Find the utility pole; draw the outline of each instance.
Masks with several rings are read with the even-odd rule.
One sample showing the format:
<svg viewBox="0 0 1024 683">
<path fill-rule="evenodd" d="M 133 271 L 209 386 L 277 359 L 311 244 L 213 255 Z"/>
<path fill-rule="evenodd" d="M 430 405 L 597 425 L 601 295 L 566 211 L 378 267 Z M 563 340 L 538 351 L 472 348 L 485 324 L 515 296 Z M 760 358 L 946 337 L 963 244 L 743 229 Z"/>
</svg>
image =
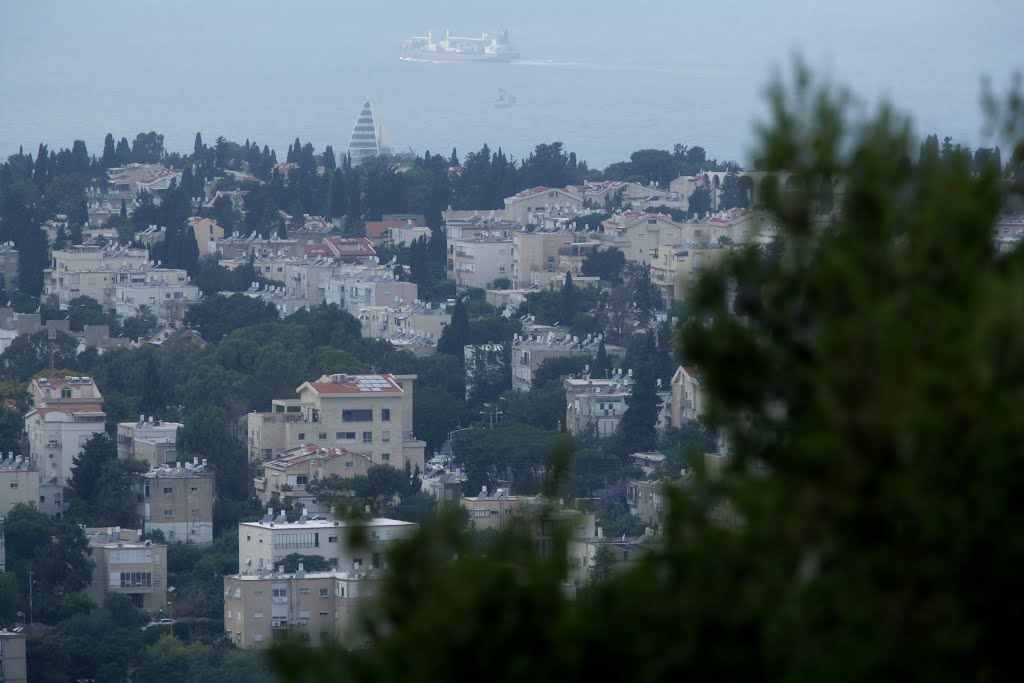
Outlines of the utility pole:
<svg viewBox="0 0 1024 683">
<path fill-rule="evenodd" d="M 33 601 L 33 593 L 34 573 L 31 569 L 29 572 L 29 618 L 29 629 L 31 632 L 31 626 L 34 622 Z"/>
</svg>

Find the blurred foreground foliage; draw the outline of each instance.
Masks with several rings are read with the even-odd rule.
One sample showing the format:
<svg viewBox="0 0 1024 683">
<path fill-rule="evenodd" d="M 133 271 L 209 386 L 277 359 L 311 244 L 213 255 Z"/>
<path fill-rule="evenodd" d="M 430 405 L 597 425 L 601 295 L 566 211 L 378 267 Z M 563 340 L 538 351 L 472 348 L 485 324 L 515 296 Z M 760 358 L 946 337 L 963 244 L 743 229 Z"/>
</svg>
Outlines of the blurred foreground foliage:
<svg viewBox="0 0 1024 683">
<path fill-rule="evenodd" d="M 503 534 L 489 544 L 486 558 L 474 552 L 456 517 L 442 516 L 397 552 L 382 600 L 366 613 L 359 640 L 311 651 L 290 643 L 271 653 L 284 681 L 435 681 L 472 676 L 494 681 L 671 680 L 960 681 L 1019 680 L 1024 589 L 1016 574 L 1024 563 L 1024 469 L 1020 452 L 1024 426 L 1024 250 L 998 253 L 992 229 L 1002 208 L 1020 188 L 1024 146 L 1018 144 L 1006 174 L 993 167 L 973 171 L 965 154 L 918 158 L 908 121 L 888 107 L 856 119 L 849 95 L 798 70 L 792 82 L 770 88 L 771 119 L 760 130 L 759 168 L 795 173 L 796 182 L 767 194 L 765 207 L 780 223 L 778 238 L 767 248 L 742 248 L 700 277 L 679 339 L 711 394 L 706 422 L 729 443 L 732 457 L 721 478 L 698 475 L 686 488 L 671 489 L 661 546 L 642 561 L 569 597 L 562 588 L 563 563 L 550 561 L 525 530 Z M 990 110 L 1000 131 L 1021 140 L 1024 117 L 1017 80 L 1012 97 Z"/>
</svg>

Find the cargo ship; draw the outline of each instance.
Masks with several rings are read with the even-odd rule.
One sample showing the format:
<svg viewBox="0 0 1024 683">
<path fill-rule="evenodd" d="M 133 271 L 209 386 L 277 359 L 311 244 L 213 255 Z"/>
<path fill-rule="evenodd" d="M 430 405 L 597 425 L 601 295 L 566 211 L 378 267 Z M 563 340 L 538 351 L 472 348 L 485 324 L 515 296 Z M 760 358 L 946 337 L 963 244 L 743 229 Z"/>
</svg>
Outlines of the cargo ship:
<svg viewBox="0 0 1024 683">
<path fill-rule="evenodd" d="M 507 29 L 497 34 L 484 33 L 479 37 L 462 37 L 452 36 L 446 31 L 444 40 L 435 41 L 430 31 L 426 36 L 414 36 L 404 42 L 401 59 L 407 61 L 450 62 L 509 62 L 519 57 L 510 44 Z"/>
</svg>

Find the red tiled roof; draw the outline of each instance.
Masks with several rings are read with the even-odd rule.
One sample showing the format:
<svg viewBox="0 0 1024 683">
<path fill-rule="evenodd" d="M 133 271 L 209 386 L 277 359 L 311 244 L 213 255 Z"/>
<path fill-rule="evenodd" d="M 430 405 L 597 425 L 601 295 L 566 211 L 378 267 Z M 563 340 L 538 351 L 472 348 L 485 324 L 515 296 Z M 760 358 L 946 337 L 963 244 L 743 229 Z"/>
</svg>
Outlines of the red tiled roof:
<svg viewBox="0 0 1024 683">
<path fill-rule="evenodd" d="M 368 238 L 379 238 L 384 237 L 390 228 L 395 227 L 400 227 L 406 225 L 405 221 L 368 221 L 364 223 Z"/>
<path fill-rule="evenodd" d="M 324 257 L 333 256 L 331 251 L 327 246 L 320 244 L 322 245 L 305 245 L 305 254 L 310 257 Z"/>
<path fill-rule="evenodd" d="M 36 409 L 39 414 L 44 415 L 52 412 L 75 413 L 94 413 L 103 412 L 101 406 L 97 405 L 78 405 L 76 406 L 42 407 Z"/>
</svg>

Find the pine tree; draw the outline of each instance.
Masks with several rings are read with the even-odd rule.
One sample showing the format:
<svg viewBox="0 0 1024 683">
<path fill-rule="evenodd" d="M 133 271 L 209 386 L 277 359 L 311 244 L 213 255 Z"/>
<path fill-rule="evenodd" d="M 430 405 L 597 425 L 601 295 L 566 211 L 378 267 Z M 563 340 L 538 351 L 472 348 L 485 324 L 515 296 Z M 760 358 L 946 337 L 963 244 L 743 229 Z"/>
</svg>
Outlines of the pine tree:
<svg viewBox="0 0 1024 683">
<path fill-rule="evenodd" d="M 611 376 L 612 364 L 606 350 L 604 339 L 602 337 L 599 343 L 598 351 L 595 356 L 591 370 L 591 377 L 599 379 L 605 379 Z"/>
<path fill-rule="evenodd" d="M 711 211 L 712 205 L 711 193 L 708 187 L 702 185 L 694 190 L 688 200 L 689 211 L 691 216 L 701 216 Z"/>
<path fill-rule="evenodd" d="M 108 132 L 104 140 L 104 147 L 100 162 L 104 168 L 110 168 L 116 165 L 116 155 L 114 138 L 111 133 Z"/>
<path fill-rule="evenodd" d="M 120 212 L 120 216 L 123 223 L 127 222 L 128 216 L 127 208 L 125 200 L 122 197 L 121 201 Z"/>
<path fill-rule="evenodd" d="M 201 159 L 205 150 L 205 146 L 202 139 L 201 133 L 197 132 L 195 137 L 194 144 L 194 161 L 198 163 Z"/>
<path fill-rule="evenodd" d="M 636 335 L 630 349 L 630 358 L 633 372 L 630 396 L 626 400 L 627 409 L 620 422 L 618 431 L 619 449 L 622 454 L 655 450 L 657 446 L 657 420 L 661 400 L 657 394 L 658 367 L 657 358 L 657 348 L 653 334 L 649 332 Z"/>
<path fill-rule="evenodd" d="M 437 344 L 437 352 L 452 355 L 457 359 L 460 365 L 464 365 L 464 347 L 470 343 L 471 336 L 468 315 L 461 297 L 456 303 L 453 310 L 451 323 L 445 327 Z"/>
</svg>

